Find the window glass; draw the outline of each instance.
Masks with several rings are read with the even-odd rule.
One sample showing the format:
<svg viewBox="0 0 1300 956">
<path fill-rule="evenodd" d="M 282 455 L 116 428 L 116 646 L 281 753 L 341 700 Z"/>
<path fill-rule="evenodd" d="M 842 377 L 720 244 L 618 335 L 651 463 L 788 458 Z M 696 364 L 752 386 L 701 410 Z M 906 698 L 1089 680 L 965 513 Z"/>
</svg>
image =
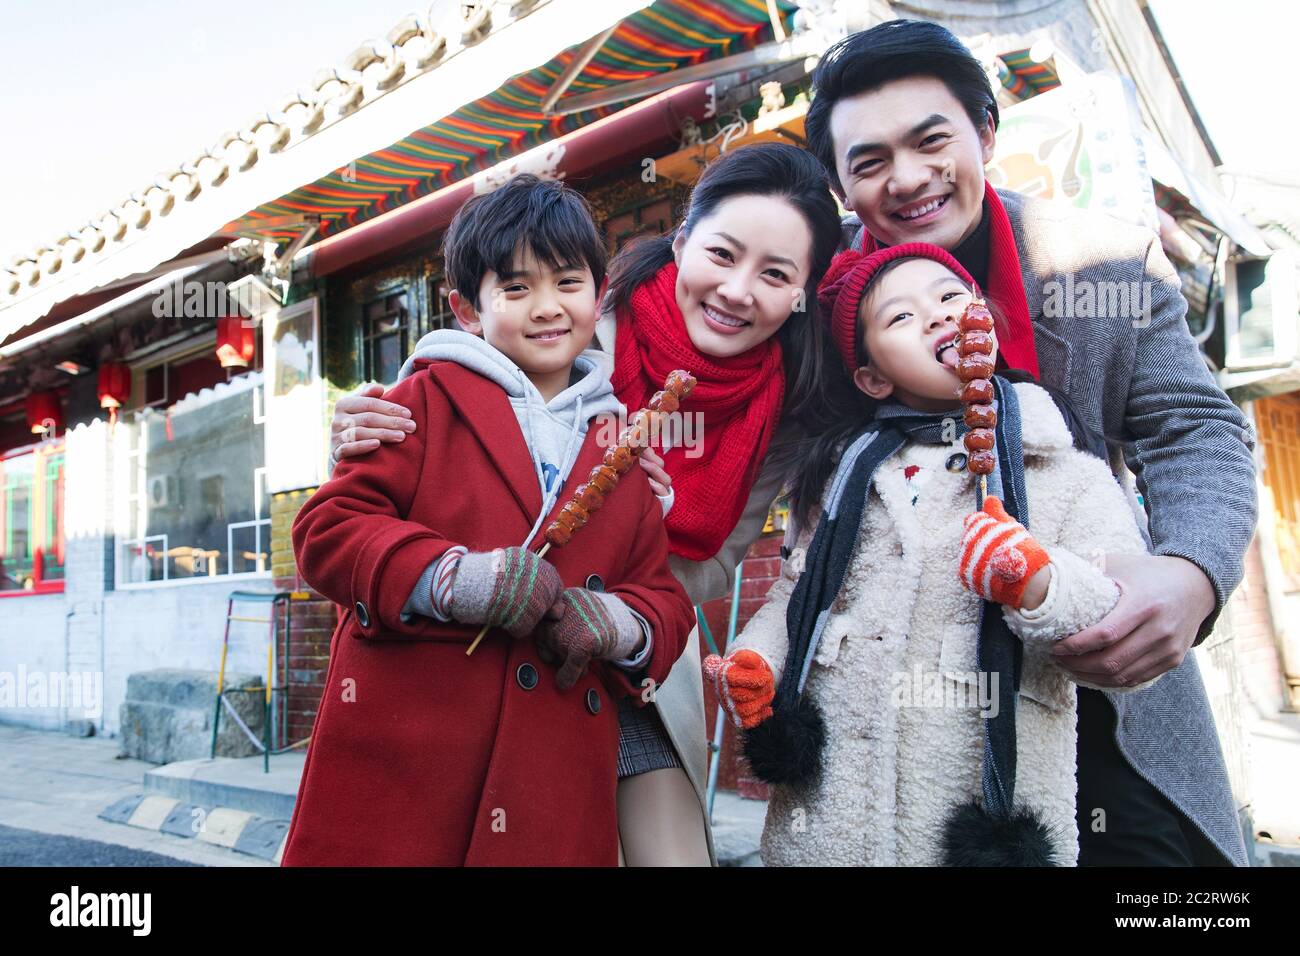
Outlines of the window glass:
<svg viewBox="0 0 1300 956">
<path fill-rule="evenodd" d="M 64 446 L 61 441 L 47 444 L 30 451 L 0 459 L 0 591 L 39 590 L 60 585 L 64 576 Z"/>
<path fill-rule="evenodd" d="M 436 276 L 430 280 L 429 289 L 429 318 L 426 331 L 442 329 L 459 329 L 460 327 L 450 306 L 449 301 L 450 289 L 444 276 Z"/>
<path fill-rule="evenodd" d="M 139 583 L 269 570 L 270 521 L 265 491 L 263 426 L 260 419 L 262 372 L 251 372 L 190 395 L 166 408 L 148 408 L 132 413 L 118 423 L 124 447 L 125 533 L 118 537 L 118 566 L 121 583 Z"/>
<path fill-rule="evenodd" d="M 369 379 L 384 384 L 394 384 L 407 353 L 407 323 L 408 313 L 405 291 L 400 291 L 369 302 L 364 308 L 364 330 L 366 374 Z"/>
</svg>

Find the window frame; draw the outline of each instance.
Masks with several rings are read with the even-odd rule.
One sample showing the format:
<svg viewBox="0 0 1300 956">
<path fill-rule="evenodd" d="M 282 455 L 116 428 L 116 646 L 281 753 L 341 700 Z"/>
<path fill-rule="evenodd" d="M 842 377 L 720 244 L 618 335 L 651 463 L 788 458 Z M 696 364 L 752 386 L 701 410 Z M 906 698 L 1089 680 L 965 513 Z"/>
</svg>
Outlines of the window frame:
<svg viewBox="0 0 1300 956">
<path fill-rule="evenodd" d="M 60 497 L 64 513 L 57 516 L 55 526 L 55 538 L 61 538 L 65 557 L 64 570 L 64 577 L 54 581 L 41 581 L 30 589 L 0 590 L 0 599 L 31 597 L 64 593 L 66 584 L 66 462 L 67 448 L 65 435 L 57 438 L 47 439 L 0 452 L 0 462 L 29 455 L 44 453 L 51 455 L 58 453 L 63 453 L 64 489 Z M 0 486 L 0 507 L 5 507 L 4 488 Z"/>
<path fill-rule="evenodd" d="M 441 310 L 440 306 L 444 299 L 440 291 L 440 287 L 446 287 L 449 295 L 453 290 L 444 269 L 428 274 L 426 291 L 427 299 L 427 308 L 422 327 L 424 334 L 441 329 L 461 330 L 461 326 L 449 302 L 445 311 Z M 446 321 L 435 326 L 445 315 Z"/>
<path fill-rule="evenodd" d="M 1287 367 L 1300 355 L 1300 343 L 1296 328 L 1296 302 L 1297 298 L 1295 257 L 1290 250 L 1277 250 L 1268 256 L 1239 255 L 1230 258 L 1226 270 L 1224 287 L 1225 369 L 1233 371 Z M 1254 289 L 1266 289 L 1270 299 L 1268 307 L 1272 326 L 1272 344 L 1268 355 L 1243 356 L 1241 343 L 1242 321 L 1238 269 L 1243 261 L 1263 264 L 1264 279 Z"/>
<path fill-rule="evenodd" d="M 113 545 L 113 589 L 127 591 L 244 581 L 265 581 L 274 579 L 268 554 L 271 537 L 271 521 L 269 511 L 269 493 L 264 493 L 265 453 L 265 368 L 249 369 L 230 377 L 230 382 L 242 376 L 256 374 L 263 380 L 249 385 L 253 407 L 252 425 L 263 427 L 263 464 L 253 470 L 254 502 L 266 498 L 267 516 L 238 524 L 256 524 L 255 540 L 264 537 L 268 545 L 267 570 L 171 578 L 164 560 L 164 578 L 150 581 L 131 581 L 125 577 L 121 549 L 137 542 L 143 543 L 160 538 L 166 539 L 166 534 L 147 535 L 141 538 L 130 537 L 115 530 L 132 526 L 131 510 L 137 508 L 140 494 L 147 494 L 147 490 L 131 494 L 128 470 L 137 466 L 134 461 L 139 452 L 127 450 L 124 434 L 114 441 L 115 485 L 119 489 L 115 506 Z M 203 345 L 171 351 L 163 358 L 140 366 L 141 370 L 161 364 L 182 362 L 199 354 L 213 345 L 206 338 Z M 127 410 L 133 414 L 151 408 L 159 412 L 188 398 L 188 393 L 164 406 L 143 404 Z M 231 557 L 229 550 L 218 566 L 230 567 Z M 228 548 L 232 536 L 228 522 L 227 527 Z"/>
<path fill-rule="evenodd" d="M 411 287 L 408 283 L 365 298 L 361 304 L 361 320 L 359 329 L 361 342 L 361 360 L 365 380 L 379 382 L 374 353 L 377 343 L 392 336 L 398 336 L 398 351 L 403 362 L 408 355 L 414 313 L 411 307 Z M 382 317 L 372 317 L 369 312 L 373 305 L 401 296 L 403 304 L 399 312 L 400 321 L 395 328 L 380 332 L 373 331 L 373 327 Z M 380 382 L 386 386 L 397 384 L 395 379 L 391 382 Z M 392 312 L 384 312 L 383 317 L 392 316 Z"/>
</svg>

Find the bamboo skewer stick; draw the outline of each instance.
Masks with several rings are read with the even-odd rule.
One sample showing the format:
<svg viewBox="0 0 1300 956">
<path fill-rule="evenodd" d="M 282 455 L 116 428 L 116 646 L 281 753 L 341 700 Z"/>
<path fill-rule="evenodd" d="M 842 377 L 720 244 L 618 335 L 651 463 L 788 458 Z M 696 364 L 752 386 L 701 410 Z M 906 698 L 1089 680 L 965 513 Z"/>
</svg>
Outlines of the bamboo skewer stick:
<svg viewBox="0 0 1300 956">
<path fill-rule="evenodd" d="M 466 656 L 471 655 L 487 633 L 491 626 L 485 623 L 476 636 L 474 640 L 468 647 L 466 652 Z M 546 541 L 537 553 L 539 559 L 544 558 L 551 546 L 551 541 Z"/>
<path fill-rule="evenodd" d="M 577 488 L 557 519 L 545 531 L 545 541 L 536 554 L 539 559 L 545 557 L 552 545 L 563 546 L 577 529 L 586 524 L 589 511 L 594 511 L 603 504 L 603 497 L 615 488 L 620 475 L 629 470 L 650 442 L 650 424 L 656 416 L 675 413 L 697 382 L 691 374 L 682 370 L 674 370 L 668 376 L 661 391 L 653 396 L 648 407 L 629 417 L 629 426 L 620 434 L 618 444 L 607 451 L 601 463 L 592 472 L 587 482 Z M 471 656 L 490 628 L 490 624 L 484 624 L 465 652 Z M 626 448 L 627 455 L 616 454 Z"/>
</svg>

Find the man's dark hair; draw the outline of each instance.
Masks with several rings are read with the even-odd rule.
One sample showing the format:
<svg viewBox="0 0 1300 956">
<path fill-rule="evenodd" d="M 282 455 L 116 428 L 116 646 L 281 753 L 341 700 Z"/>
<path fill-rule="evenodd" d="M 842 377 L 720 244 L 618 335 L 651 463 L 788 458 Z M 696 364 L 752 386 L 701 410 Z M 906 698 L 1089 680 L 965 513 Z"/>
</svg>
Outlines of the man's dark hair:
<svg viewBox="0 0 1300 956">
<path fill-rule="evenodd" d="M 830 47 L 822 57 L 813 75 L 814 94 L 804 122 L 808 147 L 827 169 L 830 181 L 843 194 L 837 171 L 830 127 L 830 114 L 837 101 L 876 89 L 891 81 L 916 76 L 931 76 L 939 79 L 962 105 L 977 131 L 990 121 L 996 130 L 1000 117 L 993 91 L 983 66 L 953 33 L 936 23 L 900 18 L 848 36 Z"/>
<path fill-rule="evenodd" d="M 518 258 L 529 248 L 538 259 L 556 271 L 565 266 L 588 265 L 597 289 L 605 278 L 607 253 L 594 223 L 588 203 L 582 195 L 559 182 L 524 173 L 515 176 L 494 191 L 470 198 L 460 207 L 443 237 L 442 248 L 448 282 L 479 309 L 478 295 L 483 278 L 490 270 L 502 275 L 518 267 Z"/>
</svg>

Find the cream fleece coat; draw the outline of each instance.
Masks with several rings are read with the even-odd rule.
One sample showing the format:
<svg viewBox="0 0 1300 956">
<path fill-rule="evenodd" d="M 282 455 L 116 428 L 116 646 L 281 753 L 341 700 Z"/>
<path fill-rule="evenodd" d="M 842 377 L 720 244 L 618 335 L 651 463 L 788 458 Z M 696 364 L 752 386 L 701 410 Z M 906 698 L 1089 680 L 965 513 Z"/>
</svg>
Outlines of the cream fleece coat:
<svg viewBox="0 0 1300 956">
<path fill-rule="evenodd" d="M 942 823 L 952 806 L 980 795 L 983 712 L 996 705 L 996 691 L 977 675 L 976 647 L 979 599 L 962 586 L 956 574 L 964 517 L 975 508 L 974 478 L 963 468 L 953 473 L 944 466 L 954 447 L 910 444 L 878 469 L 844 588 L 834 603 L 804 689 L 821 707 L 828 731 L 821 778 L 805 790 L 780 785 L 772 789 L 761 846 L 766 865 L 938 865 Z M 1078 451 L 1052 398 L 1037 385 L 1019 384 L 1030 532 L 1052 558 L 1052 581 L 1046 600 L 1032 615 L 1004 609 L 1007 623 L 1026 645 L 1017 717 L 1017 803 L 1035 808 L 1050 828 L 1060 861 L 1077 864 L 1078 842 L 1075 820 L 1076 700 L 1073 684 L 1047 653 L 1052 643 L 1100 620 L 1118 601 L 1118 586 L 1098 567 L 1102 553 L 1143 553 L 1146 549 L 1128 501 L 1105 462 Z M 779 680 L 787 650 L 786 610 L 817 520 L 801 532 L 768 599 L 734 644 L 760 653 Z M 920 474 L 909 480 L 905 468 L 920 465 Z"/>
</svg>

